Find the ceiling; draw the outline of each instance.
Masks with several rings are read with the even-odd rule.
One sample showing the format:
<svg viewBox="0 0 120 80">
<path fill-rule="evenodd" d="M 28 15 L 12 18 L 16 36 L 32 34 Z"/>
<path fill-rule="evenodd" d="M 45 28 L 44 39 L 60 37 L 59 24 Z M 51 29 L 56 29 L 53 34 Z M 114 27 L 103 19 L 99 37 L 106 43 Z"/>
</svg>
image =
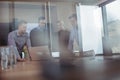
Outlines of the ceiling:
<svg viewBox="0 0 120 80">
<path fill-rule="evenodd" d="M 52 1 L 68 1 L 79 2 L 84 5 L 97 5 L 107 1 L 110 1 L 108 0 L 49 0 Z"/>
<path fill-rule="evenodd" d="M 114 1 L 112 0 L 0 0 L 1 1 L 19 1 L 30 2 L 28 1 L 33 2 L 48 1 L 59 1 L 59 2 L 63 1 L 67 2 L 66 1 L 79 2 L 84 5 L 98 5 L 107 1 Z"/>
<path fill-rule="evenodd" d="M 81 2 L 81 4 L 90 5 L 97 5 L 102 3 L 108 0 L 80 0 Z"/>
</svg>

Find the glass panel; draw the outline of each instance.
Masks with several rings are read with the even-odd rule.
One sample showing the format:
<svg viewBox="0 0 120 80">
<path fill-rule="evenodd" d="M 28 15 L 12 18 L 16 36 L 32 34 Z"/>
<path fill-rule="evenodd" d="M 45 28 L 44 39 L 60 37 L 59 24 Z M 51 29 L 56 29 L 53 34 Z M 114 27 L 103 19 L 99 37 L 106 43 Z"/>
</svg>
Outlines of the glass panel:
<svg viewBox="0 0 120 80">
<path fill-rule="evenodd" d="M 20 21 L 25 21 L 27 22 L 27 26 L 26 31 L 29 35 L 31 43 L 31 47 L 29 52 L 31 53 L 31 56 L 33 60 L 37 60 L 41 59 L 37 56 L 42 55 L 40 56 L 47 55 L 48 57 L 49 51 L 49 28 L 47 20 L 48 16 L 47 18 L 47 3 L 45 2 L 18 2 L 20 1 L 16 2 L 18 1 L 12 3 L 12 13 L 13 15 L 12 20 L 11 24 L 12 23 L 10 27 L 12 28 L 11 31 L 18 29 L 20 31 L 21 28 L 19 28 Z M 19 44 L 20 40 L 19 42 L 16 42 L 16 46 L 18 44 L 19 46 L 20 42 Z M 22 47 L 22 49 L 25 53 L 25 49 L 27 51 L 25 48 L 24 51 Z M 47 57 L 42 57 L 43 60 L 45 58 Z M 21 53 L 20 49 L 19 52 L 20 53 Z M 23 44 L 22 46 L 24 46 Z"/>
<path fill-rule="evenodd" d="M 79 10 L 80 12 L 80 14 L 79 14 L 81 18 L 81 29 L 82 39 L 83 51 L 85 51 L 94 50 L 95 52 L 95 54 L 101 54 L 103 53 L 102 42 L 102 32 L 103 34 L 102 27 L 103 29 L 102 21 L 101 8 L 97 7 L 98 6 L 93 6 L 81 5 Z"/>
<path fill-rule="evenodd" d="M 27 31 L 29 34 L 30 36 L 30 32 L 34 29 L 40 28 L 40 30 L 42 30 L 44 26 L 45 28 L 48 27 L 44 24 L 47 24 L 45 9 L 46 9 L 46 3 L 44 2 L 14 2 L 14 16 L 13 21 L 15 20 L 17 24 L 17 21 L 23 20 L 27 21 Z M 33 47 L 36 46 L 42 46 L 42 42 L 39 41 L 43 39 L 44 39 L 45 42 L 47 40 L 45 39 L 44 38 L 44 37 L 42 33 L 37 36 L 38 34 L 36 33 L 35 35 L 31 34 L 30 39 L 31 37 L 31 42 Z M 47 32 L 44 34 L 48 34 L 48 30 Z M 17 27 L 18 26 L 15 26 L 15 30 Z M 34 37 L 34 41 L 33 39 Z M 39 38 L 41 39 L 38 39 Z"/>
<path fill-rule="evenodd" d="M 120 4 L 119 6 L 120 2 L 119 0 L 117 0 L 111 3 L 106 5 L 107 17 L 107 21 L 108 33 L 111 47 L 112 51 L 112 53 L 120 53 L 120 13 L 119 15 L 120 8 Z"/>
<path fill-rule="evenodd" d="M 50 2 L 49 5 L 50 12 L 49 12 L 51 27 L 51 35 L 52 33 L 51 37 L 51 41 L 52 45 L 51 44 L 51 49 L 53 56 L 55 56 L 59 57 L 59 53 L 60 49 L 62 51 L 67 51 L 68 49 L 69 41 L 70 31 L 72 30 L 73 26 L 71 24 L 69 17 L 70 16 L 74 13 L 76 13 L 76 9 L 75 4 L 74 2 L 59 2 L 55 1 L 57 2 Z M 75 44 L 73 43 L 75 46 L 73 47 L 73 51 L 77 49 L 79 47 L 74 47 L 78 45 L 78 43 Z"/>
<path fill-rule="evenodd" d="M 27 30 L 28 33 L 34 28 L 38 26 L 39 25 L 38 18 L 43 16 L 44 18 L 45 16 L 45 2 L 14 2 L 14 11 L 13 15 L 14 13 L 14 18 L 16 21 L 19 20 L 23 20 L 27 21 L 28 24 L 26 25 L 28 25 Z"/>
</svg>

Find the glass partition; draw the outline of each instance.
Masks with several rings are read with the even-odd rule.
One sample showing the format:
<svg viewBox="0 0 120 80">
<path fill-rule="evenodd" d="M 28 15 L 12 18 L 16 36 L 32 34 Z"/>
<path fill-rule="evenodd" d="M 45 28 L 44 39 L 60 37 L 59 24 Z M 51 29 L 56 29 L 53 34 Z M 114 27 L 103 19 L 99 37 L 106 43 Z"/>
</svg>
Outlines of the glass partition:
<svg viewBox="0 0 120 80">
<path fill-rule="evenodd" d="M 110 42 L 110 46 L 112 50 L 112 53 L 120 53 L 120 17 L 119 13 L 120 9 L 120 5 L 119 7 L 120 1 L 118 0 L 115 1 L 106 5 L 107 20 L 108 34 Z"/>
<path fill-rule="evenodd" d="M 32 30 L 38 27 L 41 23 L 46 25 L 47 31 L 43 34 L 42 35 L 41 33 L 38 38 L 42 39 L 42 41 L 47 41 L 48 46 L 50 51 L 54 57 L 59 57 L 60 50 L 62 49 L 62 51 L 67 51 L 67 49 L 72 52 L 75 53 L 77 52 L 78 54 L 84 52 L 82 51 L 94 50 L 96 54 L 100 54 L 103 53 L 102 50 L 102 21 L 101 10 L 100 8 L 96 6 L 92 6 L 82 5 L 80 3 L 72 1 L 54 1 L 48 2 L 44 1 L 38 2 L 29 2 L 12 1 L 14 2 L 10 2 L 4 3 L 0 2 L 0 3 L 3 8 L 0 8 L 1 10 L 1 17 L 0 21 L 7 21 L 9 26 L 8 32 L 10 32 L 17 29 L 17 22 L 21 20 L 23 20 L 27 21 L 27 32 L 28 32 L 30 37 L 31 34 L 30 34 Z M 38 46 L 40 40 L 36 40 L 36 38 L 30 38 L 33 39 L 32 47 Z M 40 17 L 44 17 L 45 19 L 45 20 L 41 22 L 39 21 Z M 45 38 L 45 34 L 47 34 L 47 38 Z M 59 42 L 61 41 L 62 39 L 64 43 Z M 37 36 L 35 35 L 36 36 L 31 36 L 33 37 Z M 5 12 L 6 16 L 4 14 Z M 40 35 L 42 36 L 41 38 Z"/>
<path fill-rule="evenodd" d="M 66 1 L 61 2 L 53 1 L 55 2 L 50 2 L 49 4 L 50 14 L 49 12 L 50 17 L 51 27 L 51 43 L 52 47 L 50 48 L 53 50 L 51 50 L 54 56 L 59 56 L 59 53 L 62 48 L 63 53 L 64 52 L 66 51 L 67 53 L 67 50 L 71 50 L 73 52 L 79 52 L 80 48 L 79 50 L 80 46 L 79 45 L 79 40 L 76 40 L 74 39 L 79 37 L 77 32 L 74 33 L 73 30 L 74 26 L 77 26 L 78 27 L 77 23 L 77 19 L 76 4 L 75 2 L 64 2 Z M 69 18 L 71 17 L 75 14 L 75 16 L 76 14 L 75 19 L 74 21 L 73 18 Z M 70 39 L 72 40 L 70 43 Z M 68 47 L 70 46 L 71 48 Z M 72 36 L 71 34 L 72 32 Z"/>
<path fill-rule="evenodd" d="M 46 15 L 46 11 L 45 13 L 46 9 L 45 11 L 46 3 L 44 2 L 14 2 L 14 13 L 13 11 L 14 16 L 13 19 L 17 20 L 15 21 L 19 20 L 23 20 L 27 21 L 27 31 L 29 34 L 31 30 L 39 26 L 39 20 L 38 22 L 39 17 L 43 17 L 47 18 Z"/>
</svg>

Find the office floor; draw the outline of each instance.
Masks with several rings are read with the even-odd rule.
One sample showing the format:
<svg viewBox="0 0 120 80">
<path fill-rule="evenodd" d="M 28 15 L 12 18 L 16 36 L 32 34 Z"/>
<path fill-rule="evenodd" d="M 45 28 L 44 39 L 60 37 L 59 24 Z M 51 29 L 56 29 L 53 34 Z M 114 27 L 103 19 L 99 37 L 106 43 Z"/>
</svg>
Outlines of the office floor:
<svg viewBox="0 0 120 80">
<path fill-rule="evenodd" d="M 87 58 L 78 58 L 72 62 L 72 65 L 70 64 L 63 63 L 62 67 L 59 62 L 55 60 L 39 61 L 33 61 L 21 62 L 17 63 L 17 64 L 13 69 L 9 69 L 5 71 L 2 71 L 1 74 L 2 80 L 120 80 L 120 56 L 111 56 L 107 57 L 103 57 Z"/>
</svg>

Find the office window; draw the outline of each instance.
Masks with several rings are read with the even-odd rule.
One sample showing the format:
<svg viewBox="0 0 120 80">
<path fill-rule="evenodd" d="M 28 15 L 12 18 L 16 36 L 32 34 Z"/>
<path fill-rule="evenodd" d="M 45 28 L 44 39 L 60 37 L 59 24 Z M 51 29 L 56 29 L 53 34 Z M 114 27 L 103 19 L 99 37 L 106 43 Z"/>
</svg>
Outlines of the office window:
<svg viewBox="0 0 120 80">
<path fill-rule="evenodd" d="M 119 15 L 120 8 L 120 4 L 119 6 L 120 2 L 119 0 L 117 0 L 111 3 L 106 5 L 107 19 L 108 34 L 109 38 L 112 51 L 112 53 L 120 53 L 120 13 Z"/>
</svg>

